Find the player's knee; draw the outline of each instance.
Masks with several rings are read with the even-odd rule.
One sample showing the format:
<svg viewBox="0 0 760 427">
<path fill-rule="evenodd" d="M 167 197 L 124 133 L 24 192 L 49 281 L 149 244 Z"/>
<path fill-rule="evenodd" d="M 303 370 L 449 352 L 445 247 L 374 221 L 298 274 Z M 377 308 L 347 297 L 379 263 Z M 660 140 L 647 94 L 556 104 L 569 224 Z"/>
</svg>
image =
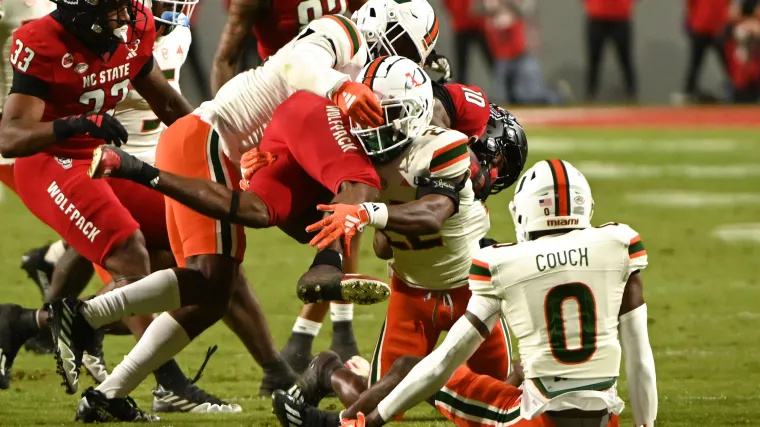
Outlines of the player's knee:
<svg viewBox="0 0 760 427">
<path fill-rule="evenodd" d="M 126 238 L 126 239 L 115 246 L 106 260 L 105 266 L 108 271 L 114 278 L 121 277 L 132 277 L 147 276 L 150 272 L 150 260 L 144 237 L 140 230 L 136 231 Z"/>
</svg>

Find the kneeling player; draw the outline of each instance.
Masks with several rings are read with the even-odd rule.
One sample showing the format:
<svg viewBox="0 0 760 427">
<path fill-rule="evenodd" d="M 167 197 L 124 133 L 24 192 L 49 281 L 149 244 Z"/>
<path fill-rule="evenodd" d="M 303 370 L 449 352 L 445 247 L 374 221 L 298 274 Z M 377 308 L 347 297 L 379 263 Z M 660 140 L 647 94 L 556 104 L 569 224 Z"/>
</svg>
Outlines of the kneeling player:
<svg viewBox="0 0 760 427">
<path fill-rule="evenodd" d="M 474 259 L 470 271 L 470 286 L 474 294 L 463 317 L 456 324 L 439 348 L 421 362 L 385 398 L 383 390 L 373 390 L 361 397 L 365 406 L 350 409 L 342 414 L 347 420 L 309 408 L 281 392 L 276 395 L 275 407 L 300 416 L 302 426 L 380 426 L 391 420 L 394 415 L 410 408 L 441 390 L 436 396 L 436 407 L 459 426 L 508 425 L 519 422 L 527 426 L 552 425 L 559 427 L 586 425 L 615 425 L 624 405 L 617 392 L 621 353 L 625 353 L 628 385 L 635 426 L 655 426 L 658 405 L 654 361 L 648 339 L 647 314 L 640 271 L 648 265 L 646 251 L 637 232 L 625 224 L 608 223 L 596 228 L 590 225 L 594 202 L 586 178 L 569 163 L 561 160 L 546 160 L 538 163 L 522 176 L 510 206 L 519 243 L 492 246 L 481 250 Z M 521 391 L 497 382 L 483 383 L 482 378 L 458 367 L 468 358 L 504 313 L 517 336 L 526 375 Z M 554 201 L 550 207 L 540 202 L 547 199 Z M 360 410 L 372 411 L 365 419 Z"/>
</svg>

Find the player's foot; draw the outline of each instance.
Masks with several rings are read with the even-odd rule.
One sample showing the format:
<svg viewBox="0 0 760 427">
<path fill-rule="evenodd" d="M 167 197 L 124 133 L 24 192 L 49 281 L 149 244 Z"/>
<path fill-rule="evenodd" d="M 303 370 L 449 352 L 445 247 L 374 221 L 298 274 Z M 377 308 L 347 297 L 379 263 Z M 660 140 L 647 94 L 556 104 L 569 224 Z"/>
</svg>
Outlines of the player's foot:
<svg viewBox="0 0 760 427">
<path fill-rule="evenodd" d="M 317 265 L 312 267 L 299 279 L 297 291 L 298 296 L 304 303 L 315 303 L 323 301 L 337 301 L 350 302 L 361 305 L 370 305 L 385 301 L 390 295 L 390 286 L 381 280 L 368 276 L 356 274 L 344 274 L 334 266 L 328 265 Z"/>
<path fill-rule="evenodd" d="M 159 422 L 160 418 L 142 411 L 130 397 L 109 399 L 101 392 L 92 388 L 90 388 L 83 393 L 78 405 L 75 421 L 81 421 L 87 423 L 116 422 Z"/>
<path fill-rule="evenodd" d="M 272 396 L 273 411 L 281 425 L 284 427 L 291 427 L 295 426 L 302 427 L 332 427 L 340 425 L 340 419 L 339 414 L 326 411 L 322 411 L 313 407 L 281 390 L 276 390 Z"/>
<path fill-rule="evenodd" d="M 86 320 L 80 310 L 82 302 L 73 295 L 66 298 L 54 300 L 49 306 L 49 312 L 52 320 L 51 330 L 55 347 L 55 356 L 57 364 L 57 371 L 63 380 L 62 384 L 69 395 L 77 392 L 81 364 L 84 352 L 93 339 L 95 331 Z"/>
<path fill-rule="evenodd" d="M 87 373 L 99 384 L 106 380 L 108 372 L 102 345 L 104 337 L 104 332 L 101 330 L 96 330 L 92 339 L 85 349 L 85 353 L 83 355 L 82 363 Z"/>
<path fill-rule="evenodd" d="M 231 404 L 222 400 L 198 387 L 192 380 L 187 380 L 183 384 L 173 385 L 159 385 L 153 390 L 154 400 L 152 408 L 153 412 L 179 412 L 202 413 L 237 413 L 242 412 L 242 408 L 236 404 Z"/>
<path fill-rule="evenodd" d="M 54 353 L 54 347 L 51 333 L 48 328 L 43 328 L 37 335 L 27 340 L 24 344 L 24 348 L 28 351 L 41 355 L 48 355 Z"/>
<path fill-rule="evenodd" d="M 292 332 L 285 346 L 280 353 L 282 357 L 291 367 L 294 371 L 300 374 L 307 368 L 314 357 L 311 351 L 314 336 L 308 334 L 297 332 Z"/>
<path fill-rule="evenodd" d="M 331 384 L 331 375 L 337 369 L 345 367 L 337 353 L 330 351 L 325 351 L 316 356 L 298 380 L 295 386 L 287 392 L 295 398 L 301 398 L 306 404 L 316 407 L 326 397 L 333 392 Z"/>
<path fill-rule="evenodd" d="M 0 389 L 9 389 L 11 378 L 11 369 L 16 356 L 22 345 L 29 337 L 34 335 L 37 331 L 36 318 L 36 311 L 27 309 L 15 304 L 2 304 L 0 307 Z"/>
<path fill-rule="evenodd" d="M 260 388 L 259 395 L 265 397 L 270 397 L 274 391 L 279 389 L 283 390 L 288 389 L 294 385 L 298 379 L 298 375 L 284 359 L 279 358 L 270 366 L 264 366 L 264 374 Z"/>
<path fill-rule="evenodd" d="M 54 266 L 54 264 L 50 263 L 45 260 L 45 256 L 50 247 L 50 243 L 46 245 L 38 248 L 31 249 L 22 256 L 21 264 L 21 268 L 27 273 L 28 277 L 34 281 L 42 295 L 44 300 L 46 290 L 50 287 Z"/>
</svg>

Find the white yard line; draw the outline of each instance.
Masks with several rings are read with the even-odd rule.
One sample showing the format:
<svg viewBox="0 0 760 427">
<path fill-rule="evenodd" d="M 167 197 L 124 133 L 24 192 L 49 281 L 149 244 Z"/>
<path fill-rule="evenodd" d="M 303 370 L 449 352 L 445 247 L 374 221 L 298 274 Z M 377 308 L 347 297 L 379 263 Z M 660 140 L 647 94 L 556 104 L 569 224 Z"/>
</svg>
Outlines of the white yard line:
<svg viewBox="0 0 760 427">
<path fill-rule="evenodd" d="M 573 162 L 575 167 L 579 170 L 589 179 L 609 179 L 607 180 L 638 178 L 683 177 L 694 179 L 739 179 L 753 177 L 760 177 L 760 164 L 736 164 L 716 165 L 690 164 L 652 165 L 629 163 L 617 163 L 593 161 Z"/>
<path fill-rule="evenodd" d="M 529 140 L 529 150 L 534 151 L 556 153 L 590 152 L 597 153 L 630 153 L 653 152 L 694 152 L 698 153 L 711 152 L 729 152 L 736 151 L 740 148 L 736 141 L 729 139 L 701 139 L 697 140 L 689 139 L 657 139 L 653 140 L 639 139 L 619 139 L 609 140 L 574 138 L 532 137 Z"/>
<path fill-rule="evenodd" d="M 760 223 L 747 223 L 743 224 L 729 224 L 723 225 L 713 230 L 712 235 L 716 238 L 725 242 L 734 243 L 743 242 L 756 243 L 760 243 Z"/>
<path fill-rule="evenodd" d="M 665 191 L 654 191 L 635 193 L 630 193 L 626 195 L 626 200 L 631 203 L 645 205 L 687 209 L 698 207 L 713 207 L 747 205 L 760 205 L 760 194 L 756 193 L 708 193 L 696 192 L 663 190 Z"/>
</svg>

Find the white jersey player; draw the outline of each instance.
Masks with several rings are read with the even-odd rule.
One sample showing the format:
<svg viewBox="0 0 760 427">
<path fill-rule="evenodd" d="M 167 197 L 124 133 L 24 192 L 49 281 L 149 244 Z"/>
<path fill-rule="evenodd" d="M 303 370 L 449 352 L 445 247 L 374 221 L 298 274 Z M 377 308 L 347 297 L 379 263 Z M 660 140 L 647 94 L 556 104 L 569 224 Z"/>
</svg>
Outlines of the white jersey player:
<svg viewBox="0 0 760 427">
<path fill-rule="evenodd" d="M 154 49 L 154 58 L 170 84 L 175 90 L 180 91 L 179 81 L 180 70 L 186 59 L 192 39 L 191 33 L 189 28 L 190 18 L 197 0 L 183 1 L 171 1 L 155 0 L 154 10 L 157 32 L 157 37 Z M 136 91 L 130 89 L 126 99 L 117 106 L 114 115 L 119 120 L 129 133 L 128 143 L 123 147 L 125 151 L 152 165 L 155 161 L 155 151 L 160 135 L 166 127 L 155 115 L 145 99 Z M 151 7 L 151 0 L 146 0 L 146 6 Z"/>
<path fill-rule="evenodd" d="M 225 155 L 237 166 L 243 153 L 259 145 L 264 130 L 276 108 L 297 90 L 305 90 L 335 101 L 344 112 L 359 122 L 379 124 L 382 120 L 376 99 L 366 86 L 351 81 L 372 57 L 397 50 L 407 52 L 423 61 L 434 47 L 438 33 L 438 24 L 433 10 L 426 0 L 411 0 L 397 3 L 393 0 L 369 0 L 354 14 L 358 24 L 343 16 L 337 15 L 324 16 L 309 23 L 298 36 L 273 55 L 261 66 L 238 75 L 224 85 L 213 100 L 203 103 L 195 112 L 219 133 L 224 144 Z M 370 37 L 374 42 L 369 46 L 365 37 Z M 390 29 L 394 29 L 392 34 L 385 34 Z"/>
<path fill-rule="evenodd" d="M 9 66 L 7 59 L 10 57 L 11 51 L 17 47 L 12 45 L 12 36 L 15 30 L 27 22 L 40 18 L 48 14 L 55 9 L 55 3 L 48 0 L 0 0 L 0 43 L 2 43 L 2 49 L 3 59 L 0 63 L 0 77 L 3 81 L 0 85 L 0 115 L 7 96 L 10 90 L 13 79 L 13 67 Z M 0 165 L 8 165 L 13 164 L 14 159 L 5 159 L 0 156 Z"/>
<path fill-rule="evenodd" d="M 647 332 L 647 308 L 644 302 L 640 273 L 647 265 L 647 255 L 639 235 L 626 224 L 609 223 L 595 228 L 590 225 L 594 204 L 589 186 L 584 176 L 569 163 L 561 160 L 540 161 L 525 173 L 517 185 L 514 200 L 510 205 L 519 243 L 494 246 L 482 249 L 473 260 L 470 272 L 470 285 L 473 295 L 467 307 L 467 314 L 456 323 L 441 346 L 418 364 L 366 419 L 366 426 L 375 427 L 417 404 L 437 392 L 461 364 L 468 359 L 503 313 L 518 339 L 525 380 L 520 398 L 509 400 L 510 407 L 501 407 L 499 402 L 481 401 L 478 390 L 452 390 L 459 400 L 505 414 L 519 408 L 522 419 L 531 420 L 546 417 L 556 426 L 581 425 L 606 425 L 611 416 L 620 413 L 624 406 L 616 391 L 621 354 L 625 352 L 628 387 L 636 426 L 653 426 L 657 415 L 657 395 L 654 362 Z M 488 419 L 475 417 L 468 422 L 488 424 Z M 520 391 L 504 384 L 504 394 Z"/>
</svg>

